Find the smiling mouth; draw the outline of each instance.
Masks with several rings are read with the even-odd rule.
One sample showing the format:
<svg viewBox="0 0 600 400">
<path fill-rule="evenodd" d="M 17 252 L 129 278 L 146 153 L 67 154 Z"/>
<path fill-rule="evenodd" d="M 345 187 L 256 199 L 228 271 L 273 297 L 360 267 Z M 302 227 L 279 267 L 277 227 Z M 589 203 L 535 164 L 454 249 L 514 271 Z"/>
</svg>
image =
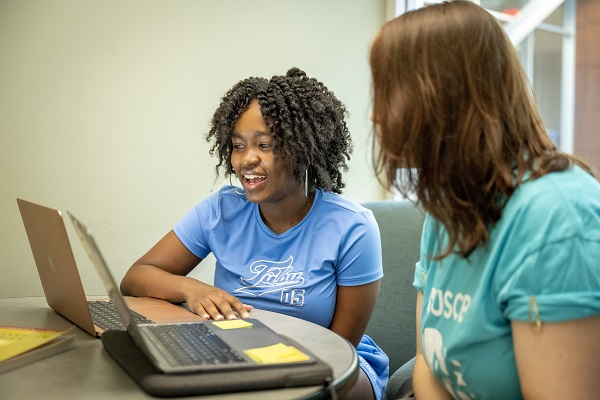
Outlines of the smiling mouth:
<svg viewBox="0 0 600 400">
<path fill-rule="evenodd" d="M 258 175 L 244 175 L 244 178 L 246 182 L 250 184 L 254 184 L 259 183 L 263 181 L 267 178 L 266 176 Z"/>
</svg>

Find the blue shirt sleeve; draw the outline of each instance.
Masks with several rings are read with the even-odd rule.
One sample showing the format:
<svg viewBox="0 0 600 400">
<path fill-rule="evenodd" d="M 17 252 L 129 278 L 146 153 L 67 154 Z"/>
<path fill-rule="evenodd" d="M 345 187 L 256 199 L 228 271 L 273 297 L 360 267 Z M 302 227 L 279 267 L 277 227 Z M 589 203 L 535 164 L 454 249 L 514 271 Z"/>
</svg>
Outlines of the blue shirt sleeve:
<svg viewBox="0 0 600 400">
<path fill-rule="evenodd" d="M 355 286 L 373 282 L 383 277 L 382 258 L 381 242 L 379 229 L 375 219 L 371 211 L 366 209 L 361 212 L 356 212 L 354 223 L 350 224 L 341 243 L 340 254 L 337 270 L 337 283 L 341 286 Z"/>
<path fill-rule="evenodd" d="M 215 225 L 219 218 L 219 197 L 221 192 L 217 192 L 194 206 L 173 229 L 176 235 L 186 247 L 190 251 L 199 258 L 206 258 L 211 252 L 208 239 L 211 227 Z"/>
</svg>

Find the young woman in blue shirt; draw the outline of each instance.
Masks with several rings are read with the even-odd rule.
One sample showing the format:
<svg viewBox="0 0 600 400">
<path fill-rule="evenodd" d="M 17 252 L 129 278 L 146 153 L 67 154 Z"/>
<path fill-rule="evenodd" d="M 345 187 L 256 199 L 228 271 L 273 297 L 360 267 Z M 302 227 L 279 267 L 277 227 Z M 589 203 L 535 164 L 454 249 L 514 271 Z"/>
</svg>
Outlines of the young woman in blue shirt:
<svg viewBox="0 0 600 400">
<path fill-rule="evenodd" d="M 345 121 L 346 107 L 321 83 L 294 67 L 285 75 L 270 78 L 248 78 L 234 85 L 224 96 L 212 119 L 207 138 L 212 144 L 211 154 L 217 156 L 216 172 L 236 177 L 242 186 L 226 186 L 200 202 L 165 236 L 130 268 L 121 283 L 122 292 L 129 295 L 158 297 L 175 303 L 186 302 L 190 309 L 206 319 L 227 319 L 250 316 L 253 307 L 284 313 L 327 327 L 357 346 L 361 368 L 357 382 L 344 397 L 351 399 L 381 399 L 385 392 L 388 374 L 388 358 L 364 332 L 376 301 L 382 276 L 381 249 L 378 227 L 370 211 L 338 195 L 344 186 L 342 175 L 352 149 L 350 135 Z M 213 286 L 187 276 L 211 252 L 217 259 Z"/>
</svg>

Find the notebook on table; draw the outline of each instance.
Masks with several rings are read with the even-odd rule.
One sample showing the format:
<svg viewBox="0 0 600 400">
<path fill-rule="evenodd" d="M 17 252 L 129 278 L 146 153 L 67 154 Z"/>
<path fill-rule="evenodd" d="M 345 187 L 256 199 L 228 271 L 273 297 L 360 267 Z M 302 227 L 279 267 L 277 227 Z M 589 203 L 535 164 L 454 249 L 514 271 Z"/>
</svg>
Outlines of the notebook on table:
<svg viewBox="0 0 600 400">
<path fill-rule="evenodd" d="M 125 329 L 112 304 L 107 298 L 90 298 L 86 297 L 69 240 L 61 211 L 17 198 L 18 205 L 47 302 L 50 307 L 91 335 L 98 337 L 105 331 L 111 329 Z M 133 319 L 150 323 L 156 322 L 201 321 L 199 316 L 171 303 L 162 300 L 149 298 L 127 298 L 127 304 L 132 310 Z"/>
<path fill-rule="evenodd" d="M 243 319 L 178 323 L 161 323 L 153 324 L 139 323 L 133 318 L 105 261 L 89 229 L 70 213 L 68 213 L 89 257 L 105 285 L 109 297 L 115 306 L 127 333 L 108 331 L 102 339 L 106 349 L 140 386 L 150 393 L 159 396 L 175 396 L 243 391 L 273 388 L 326 384 L 331 381 L 332 369 L 306 349 L 288 338 L 278 334 L 255 318 Z"/>
</svg>

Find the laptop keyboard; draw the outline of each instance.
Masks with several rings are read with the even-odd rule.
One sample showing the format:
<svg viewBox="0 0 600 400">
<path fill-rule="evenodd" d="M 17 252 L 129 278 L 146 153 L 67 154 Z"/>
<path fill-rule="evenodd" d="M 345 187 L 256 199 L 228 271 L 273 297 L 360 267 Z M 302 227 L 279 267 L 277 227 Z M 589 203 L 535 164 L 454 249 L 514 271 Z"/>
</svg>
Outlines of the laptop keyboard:
<svg viewBox="0 0 600 400">
<path fill-rule="evenodd" d="M 230 364 L 247 362 L 240 353 L 228 345 L 211 331 L 205 324 L 197 323 L 195 324 L 170 324 L 166 325 L 160 324 L 144 327 L 145 333 L 150 333 L 150 339 L 158 343 L 167 349 L 166 357 L 172 365 L 193 365 Z"/>
<path fill-rule="evenodd" d="M 108 301 L 88 301 L 88 305 L 91 313 L 92 319 L 94 324 L 104 330 L 125 330 L 118 315 L 112 303 Z M 132 310 L 130 310 L 133 315 L 134 320 L 139 323 L 155 323 L 152 320 Z"/>
</svg>

